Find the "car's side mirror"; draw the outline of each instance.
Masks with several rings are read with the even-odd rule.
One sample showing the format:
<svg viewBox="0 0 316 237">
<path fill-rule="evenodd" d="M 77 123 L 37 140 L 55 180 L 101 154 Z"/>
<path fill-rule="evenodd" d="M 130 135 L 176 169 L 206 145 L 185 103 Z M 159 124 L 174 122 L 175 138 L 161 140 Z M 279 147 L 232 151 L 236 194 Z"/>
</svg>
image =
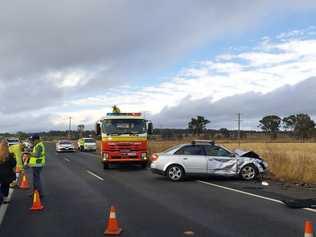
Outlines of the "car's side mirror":
<svg viewBox="0 0 316 237">
<path fill-rule="evenodd" d="M 99 136 L 101 135 L 101 127 L 99 123 L 97 124 L 96 125 L 96 135 Z"/>
<path fill-rule="evenodd" d="M 149 122 L 148 124 L 147 131 L 149 135 L 153 134 L 153 126 L 152 122 Z"/>
<path fill-rule="evenodd" d="M 232 157 L 236 157 L 237 156 L 233 153 L 232 153 L 228 156 Z"/>
</svg>

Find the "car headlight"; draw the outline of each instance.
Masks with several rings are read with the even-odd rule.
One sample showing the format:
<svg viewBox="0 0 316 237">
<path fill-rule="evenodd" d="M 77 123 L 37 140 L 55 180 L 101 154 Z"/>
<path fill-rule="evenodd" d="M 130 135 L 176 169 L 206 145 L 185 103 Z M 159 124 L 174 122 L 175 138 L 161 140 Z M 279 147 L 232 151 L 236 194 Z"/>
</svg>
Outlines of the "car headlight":
<svg viewBox="0 0 316 237">
<path fill-rule="evenodd" d="M 142 153 L 141 156 L 142 159 L 147 160 L 147 153 Z"/>
<path fill-rule="evenodd" d="M 107 160 L 109 155 L 107 154 L 109 153 L 103 153 L 102 160 L 105 161 Z"/>
</svg>

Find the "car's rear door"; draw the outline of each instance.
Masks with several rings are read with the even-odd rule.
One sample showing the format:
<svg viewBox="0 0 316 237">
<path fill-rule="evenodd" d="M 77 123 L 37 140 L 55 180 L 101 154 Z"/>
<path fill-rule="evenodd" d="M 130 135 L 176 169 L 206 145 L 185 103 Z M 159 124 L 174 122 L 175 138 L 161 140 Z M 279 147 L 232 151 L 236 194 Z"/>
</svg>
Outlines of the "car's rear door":
<svg viewBox="0 0 316 237">
<path fill-rule="evenodd" d="M 184 165 L 187 173 L 207 173 L 207 160 L 205 150 L 203 146 L 199 145 L 186 145 L 181 148 L 176 152 L 175 153 L 182 162 Z"/>
<path fill-rule="evenodd" d="M 224 175 L 235 175 L 237 172 L 237 159 L 234 154 L 227 150 L 219 146 L 213 145 L 215 146 L 205 146 L 206 150 L 207 158 L 207 169 L 209 174 Z"/>
</svg>

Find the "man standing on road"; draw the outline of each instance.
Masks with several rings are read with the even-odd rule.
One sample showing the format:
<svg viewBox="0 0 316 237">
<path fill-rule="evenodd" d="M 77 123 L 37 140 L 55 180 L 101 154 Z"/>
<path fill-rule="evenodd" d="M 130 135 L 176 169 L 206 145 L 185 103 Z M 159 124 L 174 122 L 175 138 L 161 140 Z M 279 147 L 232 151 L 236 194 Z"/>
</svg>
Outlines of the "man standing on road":
<svg viewBox="0 0 316 237">
<path fill-rule="evenodd" d="M 33 176 L 33 191 L 37 190 L 42 198 L 43 194 L 43 193 L 41 181 L 41 177 L 40 175 L 43 167 L 44 167 L 46 159 L 46 155 L 45 146 L 38 135 L 32 135 L 30 138 L 33 144 L 33 150 L 30 156 L 28 165 L 32 168 Z"/>
</svg>

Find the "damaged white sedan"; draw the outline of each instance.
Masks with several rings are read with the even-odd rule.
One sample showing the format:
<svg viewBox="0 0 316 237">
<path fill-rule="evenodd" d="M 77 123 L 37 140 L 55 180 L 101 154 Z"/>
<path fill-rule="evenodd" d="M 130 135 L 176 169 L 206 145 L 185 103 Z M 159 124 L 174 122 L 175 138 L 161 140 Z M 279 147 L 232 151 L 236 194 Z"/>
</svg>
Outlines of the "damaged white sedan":
<svg viewBox="0 0 316 237">
<path fill-rule="evenodd" d="M 197 140 L 189 144 L 182 144 L 171 148 L 161 153 L 153 154 L 151 158 L 151 169 L 153 173 L 155 173 L 167 176 L 171 181 L 178 181 L 189 175 L 209 175 L 232 176 L 239 176 L 245 180 L 253 180 L 266 171 L 268 166 L 266 162 L 261 159 L 259 155 L 252 151 L 247 151 L 237 150 L 233 152 L 222 146 L 215 144 L 213 141 Z"/>
</svg>

